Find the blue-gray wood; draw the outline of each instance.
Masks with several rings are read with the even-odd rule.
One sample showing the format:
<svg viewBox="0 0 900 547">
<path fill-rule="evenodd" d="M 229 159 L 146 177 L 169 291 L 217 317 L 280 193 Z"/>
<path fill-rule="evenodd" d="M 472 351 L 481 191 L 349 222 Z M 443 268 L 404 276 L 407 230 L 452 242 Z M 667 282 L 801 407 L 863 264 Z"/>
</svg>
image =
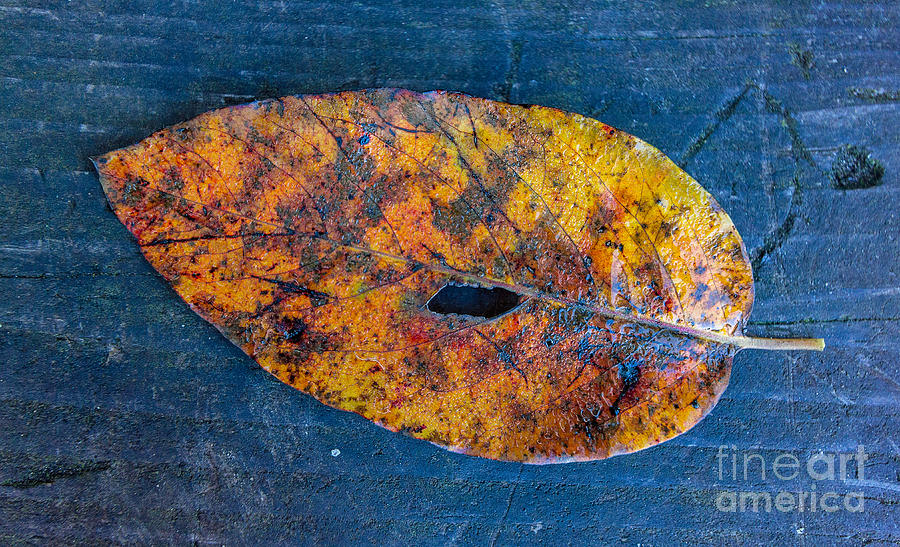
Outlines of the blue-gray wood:
<svg viewBox="0 0 900 547">
<path fill-rule="evenodd" d="M 893 2 L 605 2 L 601 3 L 447 0 L 354 3 L 339 1 L 140 2 L 4 0 L 0 9 L 0 508 L 0 542 L 501 544 L 740 543 L 815 545 L 900 542 L 900 229 L 900 4 Z M 87 157 L 138 141 L 156 130 L 219 106 L 267 97 L 374 86 L 456 90 L 495 99 L 552 106 L 588 114 L 643 138 L 683 164 L 727 209 L 753 253 L 757 283 L 751 335 L 824 336 L 825 353 L 739 353 L 729 388 L 711 416 L 682 437 L 643 452 L 594 463 L 536 467 L 464 457 L 379 428 L 358 416 L 327 408 L 272 378 L 187 308 L 143 259 L 133 239 L 109 211 Z M 846 480 L 826 478 L 829 454 L 854 452 L 865 446 L 864 477 L 846 457 Z M 745 492 L 770 494 L 774 506 L 754 513 Z M 813 489 L 832 512 L 808 506 Z M 804 466 L 820 450 L 824 455 L 811 476 Z"/>
</svg>

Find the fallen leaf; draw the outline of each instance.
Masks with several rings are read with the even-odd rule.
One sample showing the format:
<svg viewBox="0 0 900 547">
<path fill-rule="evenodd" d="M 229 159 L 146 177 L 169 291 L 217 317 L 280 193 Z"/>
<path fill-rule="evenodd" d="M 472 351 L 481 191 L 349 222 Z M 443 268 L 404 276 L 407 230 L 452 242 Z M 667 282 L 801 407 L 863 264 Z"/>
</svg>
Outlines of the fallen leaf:
<svg viewBox="0 0 900 547">
<path fill-rule="evenodd" d="M 191 307 L 276 377 L 329 405 L 357 413 L 381 425 L 459 452 L 496 459 L 541 463 L 599 459 L 648 447 L 684 432 L 711 410 L 727 385 L 734 353 L 740 348 L 821 349 L 821 340 L 769 340 L 741 336 L 753 301 L 753 279 L 746 251 L 730 218 L 700 185 L 647 143 L 596 120 L 550 108 L 517 106 L 451 93 L 382 89 L 269 100 L 210 112 L 94 160 L 113 211 L 137 239 L 145 256 Z"/>
</svg>

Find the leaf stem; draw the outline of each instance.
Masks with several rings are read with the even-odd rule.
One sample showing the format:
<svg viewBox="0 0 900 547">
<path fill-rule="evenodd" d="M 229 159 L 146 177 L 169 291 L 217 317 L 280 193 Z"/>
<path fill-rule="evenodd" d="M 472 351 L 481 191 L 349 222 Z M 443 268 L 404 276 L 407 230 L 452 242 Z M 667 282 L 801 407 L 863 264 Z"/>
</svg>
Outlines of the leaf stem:
<svg viewBox="0 0 900 547">
<path fill-rule="evenodd" d="M 445 265 L 430 264 L 370 249 L 346 245 L 340 245 L 346 248 L 379 256 L 386 259 L 416 264 L 429 270 L 453 276 L 463 277 L 488 287 L 500 287 L 524 296 L 553 302 L 565 306 L 579 307 L 618 320 L 636 323 L 673 331 L 692 337 L 729 345 L 742 349 L 821 351 L 825 345 L 823 338 L 792 338 L 782 339 L 735 336 L 693 327 L 675 324 L 621 312 L 611 308 L 558 296 L 550 295 L 541 291 L 457 270 Z"/>
<path fill-rule="evenodd" d="M 292 233 L 298 237 L 308 237 L 327 242 L 344 249 L 380 257 L 387 260 L 402 262 L 447 275 L 463 277 L 488 287 L 500 287 L 524 296 L 553 302 L 565 306 L 579 307 L 614 319 L 646 325 L 676 332 L 692 337 L 734 346 L 741 349 L 786 350 L 802 350 L 823 351 L 825 343 L 822 338 L 788 339 L 758 338 L 741 336 L 734 336 L 698 328 L 675 324 L 621 312 L 614 309 L 569 298 L 551 295 L 538 290 L 477 275 L 459 270 L 445 265 L 431 264 L 365 247 L 344 244 L 319 235 Z M 286 226 L 259 221 L 254 221 L 281 228 Z M 176 195 L 184 201 L 205 205 Z M 157 188 L 153 189 L 163 193 L 167 193 Z M 142 248 L 147 243 L 141 243 Z"/>
<path fill-rule="evenodd" d="M 823 351 L 825 346 L 823 338 L 760 338 L 729 335 L 698 328 L 675 324 L 621 312 L 610 308 L 567 298 L 549 295 L 540 291 L 458 271 L 444 266 L 430 266 L 433 270 L 466 277 L 489 286 L 500 287 L 529 297 L 551 301 L 566 306 L 580 307 L 615 319 L 666 329 L 692 337 L 734 346 L 741 349 L 754 349 L 784 351 L 798 350 L 803 351 Z M 427 267 L 431 265 L 422 264 Z"/>
<path fill-rule="evenodd" d="M 824 339 L 820 338 L 787 338 L 783 339 L 771 338 L 760 338 L 740 336 L 736 336 L 717 335 L 717 337 L 709 336 L 717 333 L 709 333 L 703 336 L 697 336 L 733 345 L 742 349 L 778 350 L 787 351 L 791 350 L 812 351 L 822 351 L 825 346 Z M 716 338 L 721 336 L 720 341 Z"/>
</svg>

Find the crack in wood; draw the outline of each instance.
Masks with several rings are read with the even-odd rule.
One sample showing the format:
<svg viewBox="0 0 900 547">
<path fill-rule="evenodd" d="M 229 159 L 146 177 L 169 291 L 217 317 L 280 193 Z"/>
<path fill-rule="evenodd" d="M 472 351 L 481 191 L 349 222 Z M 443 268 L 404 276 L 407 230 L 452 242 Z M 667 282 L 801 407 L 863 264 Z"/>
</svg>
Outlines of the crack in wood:
<svg viewBox="0 0 900 547">
<path fill-rule="evenodd" d="M 19 479 L 12 479 L 4 481 L 0 485 L 20 489 L 27 489 L 43 485 L 51 484 L 59 479 L 76 477 L 87 474 L 109 470 L 111 466 L 110 461 L 99 461 L 89 460 L 75 462 L 55 461 L 30 469 L 25 476 Z"/>
</svg>

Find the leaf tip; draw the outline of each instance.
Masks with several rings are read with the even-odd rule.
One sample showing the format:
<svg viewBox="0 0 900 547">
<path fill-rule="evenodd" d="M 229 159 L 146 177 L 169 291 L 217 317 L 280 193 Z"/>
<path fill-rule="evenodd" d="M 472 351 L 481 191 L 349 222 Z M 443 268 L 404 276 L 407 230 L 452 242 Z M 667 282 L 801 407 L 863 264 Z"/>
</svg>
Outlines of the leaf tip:
<svg viewBox="0 0 900 547">
<path fill-rule="evenodd" d="M 88 158 L 94 167 L 98 174 L 102 174 L 103 169 L 107 162 L 109 158 L 109 154 L 102 154 L 104 155 L 90 156 Z"/>
</svg>

